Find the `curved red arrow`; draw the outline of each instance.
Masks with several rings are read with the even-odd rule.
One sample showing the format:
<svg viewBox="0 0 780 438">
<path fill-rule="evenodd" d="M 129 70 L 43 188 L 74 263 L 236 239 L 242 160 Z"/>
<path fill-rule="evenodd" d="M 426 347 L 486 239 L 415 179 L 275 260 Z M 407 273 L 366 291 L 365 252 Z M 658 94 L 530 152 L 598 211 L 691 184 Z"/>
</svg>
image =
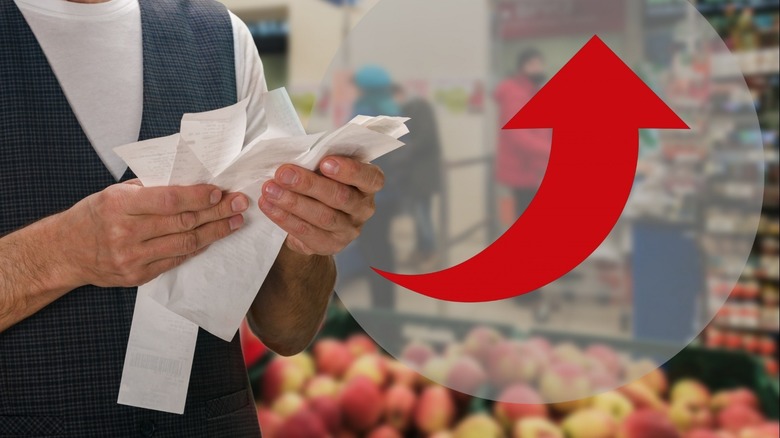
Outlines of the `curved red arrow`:
<svg viewBox="0 0 780 438">
<path fill-rule="evenodd" d="M 447 301 L 464 302 L 483 302 L 509 298 L 533 291 L 561 277 L 584 261 L 603 241 L 611 231 L 622 213 L 632 188 L 638 158 L 639 128 L 690 129 L 601 39 L 595 36 L 508 122 L 504 129 L 553 128 L 553 141 L 547 170 L 536 196 L 522 216 L 493 244 L 472 258 L 458 265 L 438 272 L 416 275 L 404 275 L 372 269 L 392 282 L 423 295 Z"/>
</svg>

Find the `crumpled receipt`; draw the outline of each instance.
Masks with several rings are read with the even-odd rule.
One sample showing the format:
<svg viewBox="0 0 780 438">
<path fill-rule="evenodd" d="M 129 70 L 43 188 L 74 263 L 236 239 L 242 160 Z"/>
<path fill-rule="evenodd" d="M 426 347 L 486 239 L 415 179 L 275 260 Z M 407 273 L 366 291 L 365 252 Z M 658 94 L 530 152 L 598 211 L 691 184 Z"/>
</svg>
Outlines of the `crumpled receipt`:
<svg viewBox="0 0 780 438">
<path fill-rule="evenodd" d="M 406 118 L 381 116 L 377 117 L 358 116 L 344 126 L 328 133 L 306 134 L 284 88 L 264 93 L 262 104 L 266 127 L 258 138 L 245 139 L 247 121 L 246 100 L 225 108 L 183 116 L 179 134 L 125 145 L 114 149 L 145 186 L 213 184 L 225 191 L 244 193 L 250 200 L 242 228 L 210 246 L 208 250 L 139 287 L 120 389 L 118 403 L 183 414 L 198 326 L 225 341 L 232 340 L 281 249 L 287 234 L 267 218 L 257 206 L 263 183 L 272 178 L 279 165 L 289 162 L 314 171 L 323 158 L 330 155 L 350 156 L 367 163 L 402 146 L 398 138 L 407 133 Z"/>
</svg>

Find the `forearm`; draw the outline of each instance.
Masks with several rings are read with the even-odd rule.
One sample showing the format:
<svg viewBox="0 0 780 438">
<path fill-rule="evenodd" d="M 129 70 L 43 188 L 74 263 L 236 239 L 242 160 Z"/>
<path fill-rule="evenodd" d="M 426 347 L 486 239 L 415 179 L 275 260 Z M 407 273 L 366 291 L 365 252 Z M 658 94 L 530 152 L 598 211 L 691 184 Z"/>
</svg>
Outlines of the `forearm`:
<svg viewBox="0 0 780 438">
<path fill-rule="evenodd" d="M 62 253 L 58 247 L 59 237 L 57 224 L 58 216 L 52 216 L 0 238 L 0 333 L 40 310 L 44 307 L 78 286 L 77 282 L 71 279 L 63 262 L 64 257 L 58 257 Z"/>
<path fill-rule="evenodd" d="M 249 319 L 250 325 L 258 336 L 269 348 L 282 355 L 293 355 L 303 350 L 311 342 L 321 323 L 335 283 L 336 271 L 333 258 L 329 256 L 306 256 L 296 253 L 284 246 L 274 264 L 249 311 Z"/>
</svg>

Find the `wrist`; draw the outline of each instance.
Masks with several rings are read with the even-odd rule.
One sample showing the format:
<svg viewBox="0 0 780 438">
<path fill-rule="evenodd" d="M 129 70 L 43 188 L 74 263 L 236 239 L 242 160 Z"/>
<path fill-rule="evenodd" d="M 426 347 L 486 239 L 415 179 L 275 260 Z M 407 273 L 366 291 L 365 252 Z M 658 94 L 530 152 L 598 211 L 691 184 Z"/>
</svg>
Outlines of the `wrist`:
<svg viewBox="0 0 780 438">
<path fill-rule="evenodd" d="M 36 265 L 39 276 L 40 288 L 46 292 L 57 292 L 64 293 L 86 284 L 81 278 L 80 269 L 73 256 L 73 247 L 68 241 L 68 237 L 73 228 L 67 226 L 67 211 L 42 219 L 24 230 L 29 234 L 29 256 L 37 261 Z"/>
</svg>

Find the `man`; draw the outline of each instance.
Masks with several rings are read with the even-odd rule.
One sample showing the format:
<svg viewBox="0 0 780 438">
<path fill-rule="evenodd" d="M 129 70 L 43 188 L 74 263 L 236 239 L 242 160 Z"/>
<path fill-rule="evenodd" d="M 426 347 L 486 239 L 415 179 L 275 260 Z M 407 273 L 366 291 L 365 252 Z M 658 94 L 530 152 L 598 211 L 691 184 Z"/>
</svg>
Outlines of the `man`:
<svg viewBox="0 0 780 438">
<path fill-rule="evenodd" d="M 545 82 L 544 61 L 542 54 L 537 49 L 529 48 L 519 54 L 517 62 L 517 72 L 512 76 L 502 81 L 496 89 L 494 95 L 498 105 L 499 115 L 499 139 L 496 164 L 498 181 L 512 190 L 514 200 L 516 216 L 519 217 L 529 205 L 539 186 L 547 166 L 551 143 L 550 130 L 505 130 L 501 129 L 536 93 Z"/>
<path fill-rule="evenodd" d="M 229 344 L 200 329 L 184 415 L 177 415 L 119 405 L 116 401 L 137 287 L 205 250 L 211 243 L 240 230 L 248 208 L 259 208 L 290 235 L 247 315 L 256 333 L 269 347 L 286 356 L 301 351 L 310 342 L 322 319 L 336 278 L 332 255 L 354 240 L 374 209 L 373 195 L 384 185 L 381 169 L 342 157 L 327 157 L 316 174 L 292 165 L 281 166 L 272 181 L 265 183 L 259 205 L 249 205 L 246 196 L 210 186 L 144 188 L 111 150 L 120 144 L 176 133 L 183 113 L 212 110 L 249 97 L 247 138 L 253 138 L 265 129 L 265 116 L 257 104 L 266 87 L 261 63 L 247 28 L 221 5 L 210 0 L 11 0 L 0 2 L 0 237 L 0 388 L 0 436 L 148 437 L 255 436 L 260 435 L 237 337 Z"/>
</svg>

